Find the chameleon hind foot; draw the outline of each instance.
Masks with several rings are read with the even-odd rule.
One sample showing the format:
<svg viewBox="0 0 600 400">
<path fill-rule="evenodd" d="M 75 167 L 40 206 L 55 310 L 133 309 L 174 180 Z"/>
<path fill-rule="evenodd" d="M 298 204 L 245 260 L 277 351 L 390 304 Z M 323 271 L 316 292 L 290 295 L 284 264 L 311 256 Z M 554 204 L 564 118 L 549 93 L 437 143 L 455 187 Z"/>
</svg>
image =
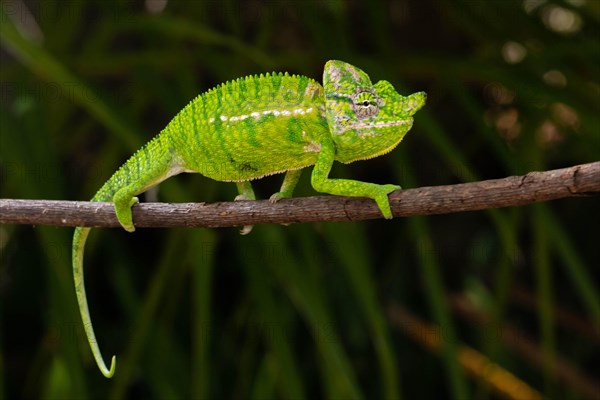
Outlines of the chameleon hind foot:
<svg viewBox="0 0 600 400">
<path fill-rule="evenodd" d="M 244 225 L 240 230 L 240 234 L 242 235 L 246 235 L 250 233 L 253 229 L 253 225 Z M 234 201 L 241 201 L 256 200 L 253 198 L 248 198 L 246 195 L 242 194 L 238 194 L 234 199 Z"/>
<path fill-rule="evenodd" d="M 135 227 L 132 220 L 132 212 L 131 208 L 134 204 L 139 203 L 139 199 L 136 197 L 132 197 L 121 195 L 118 191 L 114 196 L 113 200 L 115 207 L 115 212 L 118 220 L 121 225 L 126 231 L 131 232 L 135 232 Z"/>
<path fill-rule="evenodd" d="M 235 183 L 238 189 L 238 194 L 233 201 L 257 200 L 254 194 L 254 190 L 252 188 L 252 184 L 247 181 L 242 182 L 237 182 Z M 253 225 L 244 225 L 240 231 L 240 235 L 246 235 L 252 232 Z"/>
</svg>

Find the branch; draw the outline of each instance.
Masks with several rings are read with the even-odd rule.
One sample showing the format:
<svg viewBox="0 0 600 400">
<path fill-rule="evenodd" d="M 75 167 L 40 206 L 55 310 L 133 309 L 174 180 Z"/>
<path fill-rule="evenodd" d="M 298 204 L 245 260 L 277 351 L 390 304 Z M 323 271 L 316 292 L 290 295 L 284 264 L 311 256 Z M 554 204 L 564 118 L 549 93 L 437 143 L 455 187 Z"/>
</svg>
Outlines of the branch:
<svg viewBox="0 0 600 400">
<path fill-rule="evenodd" d="M 410 189 L 396 191 L 389 196 L 393 214 L 398 217 L 439 214 L 523 205 L 561 198 L 600 194 L 600 161 L 562 169 L 540 172 L 532 172 L 525 175 L 461 184 Z M 323 221 L 353 221 L 382 218 L 374 201 L 364 198 L 329 196 L 315 196 L 302 198 L 283 199 L 273 205 L 268 200 L 206 203 L 142 203 L 133 206 L 133 219 L 136 227 L 222 227 L 248 225 L 293 223 Z M 112 203 L 65 201 L 0 199 L 0 223 L 64 226 L 119 227 Z"/>
</svg>

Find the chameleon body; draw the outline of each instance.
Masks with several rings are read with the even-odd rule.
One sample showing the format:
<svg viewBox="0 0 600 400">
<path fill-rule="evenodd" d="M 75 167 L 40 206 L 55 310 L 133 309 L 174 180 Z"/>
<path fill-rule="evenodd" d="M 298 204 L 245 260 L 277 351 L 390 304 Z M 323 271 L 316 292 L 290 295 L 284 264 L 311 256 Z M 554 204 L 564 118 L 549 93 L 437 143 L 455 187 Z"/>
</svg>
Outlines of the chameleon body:
<svg viewBox="0 0 600 400">
<path fill-rule="evenodd" d="M 397 93 L 389 82 L 382 81 L 372 84 L 367 74 L 350 64 L 333 60 L 324 65 L 323 86 L 308 77 L 277 73 L 241 78 L 221 85 L 195 98 L 170 122 L 162 132 L 137 152 L 104 184 L 91 201 L 96 202 L 113 201 L 118 221 L 128 231 L 134 231 L 131 208 L 138 200 L 135 196 L 171 176 L 184 172 L 196 172 L 215 180 L 236 182 L 239 193 L 235 200 L 256 198 L 249 181 L 273 174 L 286 172 L 280 191 L 271 196 L 272 202 L 291 196 L 303 168 L 314 165 L 311 182 L 315 190 L 336 195 L 368 197 L 374 199 L 385 218 L 392 218 L 388 197 L 388 193 L 401 188 L 396 185 L 381 185 L 351 180 L 327 178 L 334 160 L 345 163 L 372 158 L 389 152 L 401 141 L 413 124 L 412 115 L 425 104 L 426 93 L 418 92 L 406 97 Z M 84 286 L 83 267 L 84 244 L 91 228 L 77 227 L 73 239 L 73 268 L 76 292 L 84 327 L 95 359 L 102 373 L 110 378 L 115 372 L 115 359 L 113 355 L 110 369 L 106 367 L 97 344 L 89 313 Z M 244 227 L 242 233 L 247 233 L 251 227 Z"/>
</svg>

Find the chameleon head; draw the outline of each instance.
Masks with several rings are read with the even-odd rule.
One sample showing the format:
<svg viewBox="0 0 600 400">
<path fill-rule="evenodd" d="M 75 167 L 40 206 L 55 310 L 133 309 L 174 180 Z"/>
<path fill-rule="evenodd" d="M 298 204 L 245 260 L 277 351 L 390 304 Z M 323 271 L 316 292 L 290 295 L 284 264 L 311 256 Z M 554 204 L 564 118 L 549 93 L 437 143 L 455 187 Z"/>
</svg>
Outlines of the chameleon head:
<svg viewBox="0 0 600 400">
<path fill-rule="evenodd" d="M 388 81 L 382 81 L 372 84 L 368 75 L 361 70 L 345 62 L 333 60 L 326 63 L 323 79 L 326 101 L 326 116 L 336 148 L 336 160 L 345 163 L 372 158 L 387 153 L 397 146 L 412 126 L 413 120 L 412 116 L 426 103 L 426 92 L 418 92 L 406 97 L 399 94 Z"/>
</svg>

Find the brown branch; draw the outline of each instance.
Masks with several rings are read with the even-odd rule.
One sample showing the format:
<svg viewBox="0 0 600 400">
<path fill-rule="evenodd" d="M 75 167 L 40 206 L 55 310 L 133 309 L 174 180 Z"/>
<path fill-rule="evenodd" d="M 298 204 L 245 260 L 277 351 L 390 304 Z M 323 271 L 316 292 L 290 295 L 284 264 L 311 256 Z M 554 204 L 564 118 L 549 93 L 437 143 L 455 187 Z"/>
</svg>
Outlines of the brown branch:
<svg viewBox="0 0 600 400">
<path fill-rule="evenodd" d="M 452 185 L 400 190 L 390 194 L 390 202 L 395 217 L 439 214 L 523 205 L 561 198 L 600 194 L 600 161 L 556 170 L 529 173 L 523 176 L 516 176 L 499 179 Z M 364 198 L 329 196 L 284 199 L 272 205 L 268 200 L 211 203 L 144 203 L 133 205 L 134 224 L 138 227 L 219 227 L 279 223 L 293 223 L 323 221 L 352 221 L 382 218 L 378 208 L 372 200 Z M 65 201 L 0 199 L 0 223 L 65 226 L 119 227 L 112 203 Z"/>
</svg>

